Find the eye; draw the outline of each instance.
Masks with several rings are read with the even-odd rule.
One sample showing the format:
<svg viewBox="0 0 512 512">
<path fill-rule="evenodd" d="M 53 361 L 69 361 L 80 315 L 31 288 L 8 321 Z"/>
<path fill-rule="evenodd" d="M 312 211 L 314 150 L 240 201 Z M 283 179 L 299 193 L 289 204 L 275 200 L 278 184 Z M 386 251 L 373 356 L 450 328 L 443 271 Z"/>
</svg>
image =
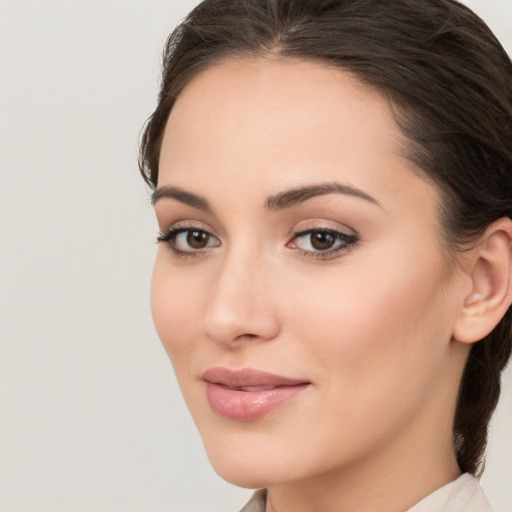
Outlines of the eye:
<svg viewBox="0 0 512 512">
<path fill-rule="evenodd" d="M 192 228 L 172 228 L 166 232 L 161 234 L 156 238 L 159 243 L 167 243 L 172 250 L 179 256 L 184 255 L 193 255 L 211 247 L 215 247 L 220 246 L 220 241 L 214 236 L 206 230 L 190 227 Z"/>
<path fill-rule="evenodd" d="M 355 245 L 358 239 L 356 235 L 344 233 L 333 229 L 318 228 L 316 229 L 310 229 L 297 233 L 293 239 L 288 245 L 288 247 L 300 249 L 306 255 L 310 255 L 319 258 L 334 256 L 339 252 Z"/>
</svg>

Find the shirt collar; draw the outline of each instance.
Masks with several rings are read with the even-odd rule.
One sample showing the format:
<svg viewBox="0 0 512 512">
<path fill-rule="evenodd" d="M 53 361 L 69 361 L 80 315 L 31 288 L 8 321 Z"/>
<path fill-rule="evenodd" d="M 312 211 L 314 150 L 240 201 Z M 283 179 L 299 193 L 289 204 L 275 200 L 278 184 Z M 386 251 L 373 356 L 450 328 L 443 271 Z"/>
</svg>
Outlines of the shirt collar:
<svg viewBox="0 0 512 512">
<path fill-rule="evenodd" d="M 477 478 L 467 473 L 466 473 L 450 483 L 433 492 L 411 508 L 408 512 L 431 512 L 434 510 L 440 512 L 493 512 Z M 255 492 L 250 500 L 247 504 L 240 512 L 265 512 L 266 500 L 266 490 L 262 489 Z"/>
</svg>

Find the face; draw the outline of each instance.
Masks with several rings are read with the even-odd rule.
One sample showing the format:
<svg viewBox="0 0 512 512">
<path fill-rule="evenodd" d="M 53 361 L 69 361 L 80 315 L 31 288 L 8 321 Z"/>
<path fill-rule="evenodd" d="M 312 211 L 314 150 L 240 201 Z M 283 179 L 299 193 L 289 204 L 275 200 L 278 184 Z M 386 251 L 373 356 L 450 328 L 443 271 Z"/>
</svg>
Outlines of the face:
<svg viewBox="0 0 512 512">
<path fill-rule="evenodd" d="M 370 461 L 388 461 L 418 453 L 418 440 L 442 429 L 451 442 L 451 417 L 460 369 L 450 341 L 457 302 L 457 282 L 446 260 L 439 233 L 436 190 L 411 169 L 411 164 L 400 155 L 401 135 L 382 96 L 357 82 L 350 74 L 312 62 L 263 58 L 223 62 L 202 72 L 183 90 L 170 116 L 163 140 L 155 208 L 161 234 L 152 283 L 152 308 L 156 328 L 172 362 L 183 393 L 215 469 L 230 482 L 247 487 L 267 486 L 347 471 Z"/>
</svg>

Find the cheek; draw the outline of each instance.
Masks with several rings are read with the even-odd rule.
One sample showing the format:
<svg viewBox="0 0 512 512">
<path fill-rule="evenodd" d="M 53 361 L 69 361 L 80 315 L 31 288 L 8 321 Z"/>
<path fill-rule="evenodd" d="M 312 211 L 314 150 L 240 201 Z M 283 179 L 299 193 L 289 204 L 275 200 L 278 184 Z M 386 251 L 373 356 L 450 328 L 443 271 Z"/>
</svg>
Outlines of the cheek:
<svg viewBox="0 0 512 512">
<path fill-rule="evenodd" d="M 300 317 L 295 336 L 305 341 L 311 358 L 317 362 L 319 367 L 329 367 L 331 371 L 318 376 L 319 380 L 329 378 L 342 385 L 343 391 L 355 395 L 374 388 L 376 382 L 385 387 L 387 382 L 391 386 L 401 385 L 406 380 L 419 382 L 422 374 L 427 380 L 437 368 L 451 335 L 450 312 L 448 298 L 442 287 L 446 277 L 438 259 L 434 257 L 411 269 L 403 265 L 367 265 L 340 271 L 340 276 L 327 280 L 308 294 L 307 303 L 299 293 L 295 294 L 299 303 L 295 305 L 295 310 L 308 312 Z"/>
<path fill-rule="evenodd" d="M 167 264 L 164 251 L 159 250 L 153 272 L 151 286 L 151 309 L 156 330 L 164 347 L 176 370 L 181 368 L 180 361 L 190 357 L 195 348 L 194 341 L 198 337 L 194 335 L 200 320 L 200 303 L 202 299 L 199 289 L 194 286 L 194 282 L 175 269 L 173 269 Z"/>
</svg>

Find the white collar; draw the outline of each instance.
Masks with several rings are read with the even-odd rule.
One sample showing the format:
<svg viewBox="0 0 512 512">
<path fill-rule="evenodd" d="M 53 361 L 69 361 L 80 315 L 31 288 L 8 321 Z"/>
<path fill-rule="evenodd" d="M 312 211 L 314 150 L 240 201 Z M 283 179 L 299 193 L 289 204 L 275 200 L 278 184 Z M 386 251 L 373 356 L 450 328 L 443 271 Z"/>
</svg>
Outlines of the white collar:
<svg viewBox="0 0 512 512">
<path fill-rule="evenodd" d="M 406 512 L 493 512 L 477 478 L 467 473 L 465 473 L 455 480 L 447 484 L 426 497 Z M 265 490 L 260 490 L 255 492 L 252 498 L 240 512 L 265 512 L 266 494 Z"/>
<path fill-rule="evenodd" d="M 478 479 L 467 473 L 465 473 L 455 480 L 442 487 L 426 497 L 410 509 L 408 512 L 431 512 L 435 511 L 450 512 L 492 512 L 490 505 L 481 487 Z"/>
</svg>

